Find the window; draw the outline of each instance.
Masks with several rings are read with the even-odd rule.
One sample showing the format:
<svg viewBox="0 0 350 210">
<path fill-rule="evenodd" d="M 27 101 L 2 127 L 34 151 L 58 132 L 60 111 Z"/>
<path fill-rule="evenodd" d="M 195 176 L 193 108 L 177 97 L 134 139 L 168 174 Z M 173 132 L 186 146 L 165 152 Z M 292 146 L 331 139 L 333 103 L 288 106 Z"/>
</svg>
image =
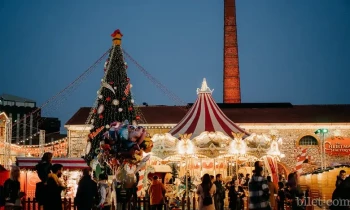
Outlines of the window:
<svg viewBox="0 0 350 210">
<path fill-rule="evenodd" d="M 16 102 L 16 106 L 20 107 L 25 105 L 25 103 L 21 102 Z"/>
<path fill-rule="evenodd" d="M 306 136 L 302 137 L 299 141 L 299 145 L 306 145 L 304 146 L 309 145 L 318 145 L 318 142 L 316 138 L 312 136 L 307 135 L 309 136 Z"/>
</svg>

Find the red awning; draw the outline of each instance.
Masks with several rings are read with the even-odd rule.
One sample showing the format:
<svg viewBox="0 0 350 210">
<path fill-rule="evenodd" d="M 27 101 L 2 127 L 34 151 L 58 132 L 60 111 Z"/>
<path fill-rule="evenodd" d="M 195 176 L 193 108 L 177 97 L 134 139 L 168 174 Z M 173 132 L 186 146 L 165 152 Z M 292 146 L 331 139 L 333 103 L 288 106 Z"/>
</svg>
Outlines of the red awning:
<svg viewBox="0 0 350 210">
<path fill-rule="evenodd" d="M 83 158 L 55 158 L 52 160 L 52 164 L 62 164 L 64 168 L 65 169 L 76 170 L 80 170 L 85 168 L 89 168 L 89 167 Z M 35 169 L 35 167 L 41 159 L 40 158 L 22 157 L 17 157 L 17 164 L 20 168 L 21 169 Z"/>
</svg>

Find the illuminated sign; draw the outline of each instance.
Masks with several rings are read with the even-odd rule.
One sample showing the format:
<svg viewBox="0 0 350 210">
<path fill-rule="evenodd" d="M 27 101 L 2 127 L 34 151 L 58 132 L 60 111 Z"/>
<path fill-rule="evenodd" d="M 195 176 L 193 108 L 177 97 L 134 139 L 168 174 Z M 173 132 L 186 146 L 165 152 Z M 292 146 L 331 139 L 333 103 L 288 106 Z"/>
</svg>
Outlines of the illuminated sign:
<svg viewBox="0 0 350 210">
<path fill-rule="evenodd" d="M 350 138 L 338 137 L 334 137 L 327 139 L 325 142 L 325 149 L 327 154 L 332 155 L 350 155 Z"/>
</svg>

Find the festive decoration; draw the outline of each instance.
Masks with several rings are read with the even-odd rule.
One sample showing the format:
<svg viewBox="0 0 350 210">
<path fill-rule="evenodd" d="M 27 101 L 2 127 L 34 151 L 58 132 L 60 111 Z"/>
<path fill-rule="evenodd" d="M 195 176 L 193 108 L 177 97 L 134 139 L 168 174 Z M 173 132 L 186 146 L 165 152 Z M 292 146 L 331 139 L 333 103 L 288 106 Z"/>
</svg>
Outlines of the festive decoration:
<svg viewBox="0 0 350 210">
<path fill-rule="evenodd" d="M 123 35 L 123 33 L 122 35 L 119 29 L 118 29 L 114 31 L 111 35 L 113 39 L 113 44 L 117 46 L 120 46 L 121 44 L 121 39 Z M 123 63 L 124 65 L 124 62 Z"/>
<path fill-rule="evenodd" d="M 305 149 L 303 149 L 301 154 L 297 156 L 296 171 L 300 174 L 301 174 L 303 170 L 302 169 L 302 164 L 306 161 L 306 157 L 307 149 L 306 147 Z"/>
<path fill-rule="evenodd" d="M 153 143 L 151 140 L 146 138 L 147 134 L 145 128 L 136 125 L 137 121 L 141 117 L 137 117 L 132 102 L 133 100 L 130 91 L 130 79 L 127 77 L 126 68 L 121 47 L 120 47 L 122 35 L 118 29 L 112 34 L 113 40 L 113 44 L 108 61 L 105 64 L 105 75 L 102 81 L 100 90 L 97 91 L 98 97 L 96 106 L 92 113 L 92 120 L 94 128 L 90 131 L 88 143 L 91 147 L 85 157 L 85 159 L 93 169 L 96 176 L 102 173 L 111 174 L 114 170 L 116 173 L 116 179 L 122 188 L 131 188 L 135 186 L 136 182 L 136 178 L 135 173 L 145 167 L 145 163 L 149 159 L 149 155 L 144 154 L 152 151 Z"/>
</svg>

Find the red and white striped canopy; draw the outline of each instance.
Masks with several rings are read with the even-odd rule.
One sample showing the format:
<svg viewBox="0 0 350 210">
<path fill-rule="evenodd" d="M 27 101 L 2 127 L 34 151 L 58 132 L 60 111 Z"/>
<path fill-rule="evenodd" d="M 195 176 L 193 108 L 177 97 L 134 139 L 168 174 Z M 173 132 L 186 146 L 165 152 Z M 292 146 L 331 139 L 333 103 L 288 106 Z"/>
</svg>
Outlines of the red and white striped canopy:
<svg viewBox="0 0 350 210">
<path fill-rule="evenodd" d="M 89 168 L 89 167 L 83 158 L 55 158 L 52 160 L 52 164 L 61 164 L 63 165 L 63 169 L 76 170 L 81 170 L 85 168 Z M 17 157 L 17 164 L 20 168 L 21 169 L 35 169 L 35 167 L 41 159 L 42 158 L 23 157 Z"/>
<path fill-rule="evenodd" d="M 201 89 L 197 89 L 197 93 L 198 97 L 195 103 L 180 122 L 169 132 L 172 136 L 179 137 L 179 134 L 188 134 L 192 133 L 191 139 L 197 136 L 206 131 L 211 132 L 220 131 L 228 136 L 232 136 L 231 132 L 239 132 L 248 134 L 248 133 L 231 121 L 222 111 L 218 106 L 212 97 L 212 91 L 207 85 L 205 77 L 203 80 Z"/>
</svg>

